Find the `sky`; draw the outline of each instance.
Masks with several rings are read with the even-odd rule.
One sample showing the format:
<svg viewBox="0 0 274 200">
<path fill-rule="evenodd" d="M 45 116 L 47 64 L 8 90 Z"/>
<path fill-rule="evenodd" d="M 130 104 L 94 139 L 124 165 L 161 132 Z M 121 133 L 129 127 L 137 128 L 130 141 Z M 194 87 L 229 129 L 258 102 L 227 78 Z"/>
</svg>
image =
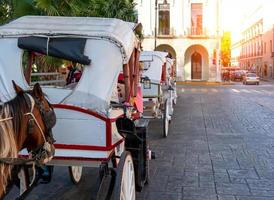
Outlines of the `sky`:
<svg viewBox="0 0 274 200">
<path fill-rule="evenodd" d="M 240 35 L 241 28 L 243 24 L 242 23 L 242 19 L 245 13 L 248 12 L 258 5 L 258 3 L 262 2 L 262 0 L 221 0 L 223 1 L 222 14 L 222 21 L 224 30 L 229 31 L 231 31 L 232 37 L 232 38 L 236 39 L 241 36 Z M 266 0 L 269 1 L 274 1 L 274 0 Z"/>
</svg>

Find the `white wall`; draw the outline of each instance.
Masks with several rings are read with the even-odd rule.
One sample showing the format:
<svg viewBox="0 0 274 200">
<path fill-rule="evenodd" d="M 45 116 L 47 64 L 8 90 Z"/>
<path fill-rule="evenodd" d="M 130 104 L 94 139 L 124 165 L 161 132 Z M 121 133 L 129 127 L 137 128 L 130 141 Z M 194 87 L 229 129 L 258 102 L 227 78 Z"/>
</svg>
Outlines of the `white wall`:
<svg viewBox="0 0 274 200">
<path fill-rule="evenodd" d="M 203 63 L 204 67 L 202 77 L 203 80 L 210 80 L 214 81 L 217 80 L 216 71 L 216 65 L 212 65 L 212 57 L 213 49 L 218 48 L 216 35 L 217 31 L 217 0 L 167 0 L 168 3 L 170 3 L 170 25 L 171 31 L 174 30 L 173 37 L 169 38 L 157 38 L 157 47 L 161 44 L 167 44 L 173 47 L 176 51 L 177 71 L 178 80 L 190 80 L 189 75 L 189 70 L 191 71 L 190 67 L 185 63 L 185 55 L 187 48 L 193 45 L 200 45 L 205 47 L 205 51 L 201 52 L 204 58 Z M 139 20 L 143 25 L 144 34 L 145 38 L 142 44 L 144 50 L 153 50 L 154 48 L 155 6 L 155 0 L 136 0 Z M 209 30 L 207 35 L 211 39 L 192 39 L 188 37 L 188 31 L 191 27 L 191 3 L 203 3 L 203 23 L 204 29 Z M 163 0 L 158 0 L 158 4 L 163 3 Z M 158 20 L 157 25 L 158 27 Z"/>
</svg>

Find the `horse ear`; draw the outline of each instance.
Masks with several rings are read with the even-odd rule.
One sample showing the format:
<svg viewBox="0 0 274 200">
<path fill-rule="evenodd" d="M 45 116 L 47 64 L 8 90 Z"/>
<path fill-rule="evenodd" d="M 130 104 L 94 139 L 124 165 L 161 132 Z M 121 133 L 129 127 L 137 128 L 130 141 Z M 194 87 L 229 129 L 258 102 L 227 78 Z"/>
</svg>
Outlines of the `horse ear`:
<svg viewBox="0 0 274 200">
<path fill-rule="evenodd" d="M 36 98 L 41 99 L 43 98 L 43 93 L 41 88 L 39 84 L 40 83 L 36 83 L 33 88 L 33 94 Z"/>
<path fill-rule="evenodd" d="M 22 88 L 16 84 L 14 80 L 12 80 L 13 86 L 16 93 L 16 94 L 23 93 L 24 92 Z"/>
</svg>

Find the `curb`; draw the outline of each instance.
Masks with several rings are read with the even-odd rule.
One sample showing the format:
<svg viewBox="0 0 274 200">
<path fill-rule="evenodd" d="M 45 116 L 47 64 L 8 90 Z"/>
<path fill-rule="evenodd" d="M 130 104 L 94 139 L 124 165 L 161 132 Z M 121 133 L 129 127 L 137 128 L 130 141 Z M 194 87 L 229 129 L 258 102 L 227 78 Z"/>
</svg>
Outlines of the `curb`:
<svg viewBox="0 0 274 200">
<path fill-rule="evenodd" d="M 234 85 L 234 83 L 220 82 L 197 82 L 193 81 L 195 82 L 185 81 L 177 81 L 176 84 L 179 85 L 186 85 L 201 86 L 214 86 L 229 85 Z"/>
</svg>

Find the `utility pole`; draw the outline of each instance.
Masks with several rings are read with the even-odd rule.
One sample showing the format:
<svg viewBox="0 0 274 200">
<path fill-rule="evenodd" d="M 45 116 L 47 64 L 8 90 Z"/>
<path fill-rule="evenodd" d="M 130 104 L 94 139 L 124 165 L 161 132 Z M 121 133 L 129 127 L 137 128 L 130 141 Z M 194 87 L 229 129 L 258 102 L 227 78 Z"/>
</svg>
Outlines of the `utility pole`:
<svg viewBox="0 0 274 200">
<path fill-rule="evenodd" d="M 158 0 L 155 0 L 155 22 L 154 37 L 154 51 L 156 49 L 157 43 L 157 14 L 158 4 Z"/>
<path fill-rule="evenodd" d="M 220 30 L 220 3 L 219 1 L 221 0 L 215 0 L 217 1 L 216 4 L 216 10 L 217 8 L 216 12 L 217 18 L 216 24 L 217 22 L 217 49 L 218 47 L 217 51 L 216 68 L 216 74 L 217 72 L 216 76 L 217 75 L 216 79 L 219 83 L 221 80 L 221 66 L 220 59 L 221 61 L 220 54 L 221 43 Z"/>
</svg>

